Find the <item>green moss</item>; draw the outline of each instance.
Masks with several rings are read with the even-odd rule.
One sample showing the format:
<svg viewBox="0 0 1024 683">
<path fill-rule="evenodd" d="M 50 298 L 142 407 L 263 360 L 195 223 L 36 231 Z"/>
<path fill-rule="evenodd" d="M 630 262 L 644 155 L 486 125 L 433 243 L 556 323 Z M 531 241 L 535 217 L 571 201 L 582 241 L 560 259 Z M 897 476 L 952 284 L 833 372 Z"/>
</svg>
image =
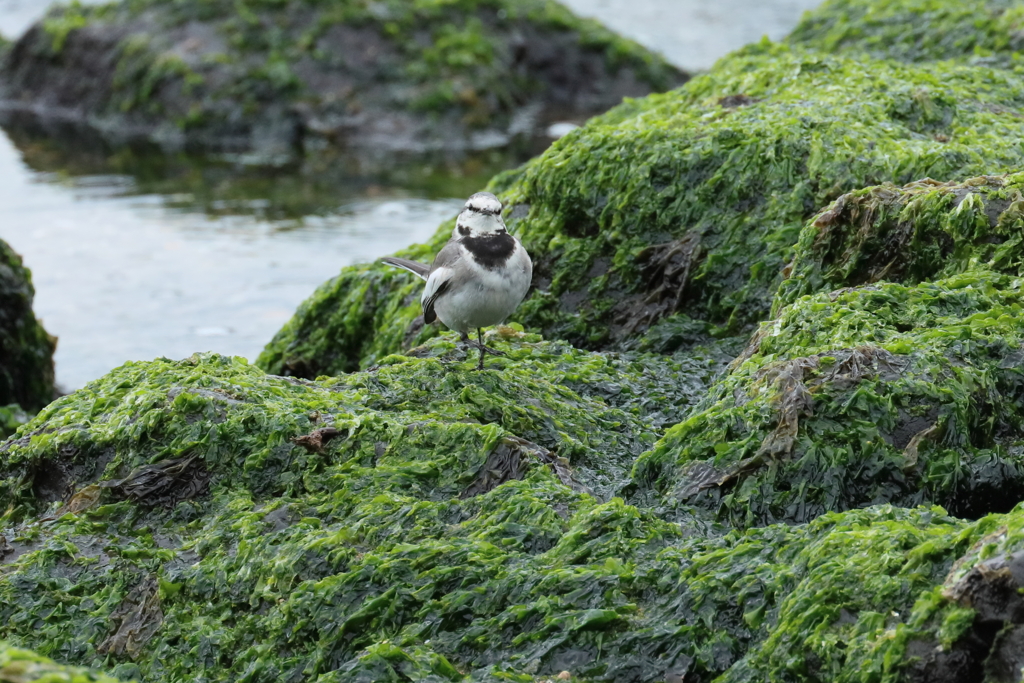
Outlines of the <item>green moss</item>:
<svg viewBox="0 0 1024 683">
<path fill-rule="evenodd" d="M 916 182 L 901 188 L 890 185 L 862 189 L 843 196 L 805 226 L 775 301 L 775 308 L 795 301 L 799 296 L 819 291 L 873 283 L 884 280 L 912 284 L 951 276 L 979 266 L 1007 274 L 1021 275 L 1024 234 L 1024 175 L 973 178 L 961 183 Z"/>
<path fill-rule="evenodd" d="M 1024 343 L 1021 280 L 983 270 L 970 270 L 947 279 L 910 286 L 882 283 L 804 297 L 779 311 L 777 319 L 765 322 L 733 367 L 689 418 L 671 429 L 654 450 L 638 459 L 634 475 L 642 491 L 651 486 L 669 506 L 685 503 L 705 508 L 741 526 L 782 520 L 806 521 L 828 510 L 841 510 L 882 501 L 904 506 L 938 502 L 962 517 L 1007 510 L 1024 496 L 1024 437 L 1021 347 Z"/>
<path fill-rule="evenodd" d="M 1024 25 L 1024 9 L 1010 0 L 828 0 L 817 9 L 806 14 L 789 38 L 789 42 L 833 53 L 864 53 L 880 58 L 890 58 L 911 62 L 948 59 L 1015 69 L 1021 69 L 1021 29 Z"/>
<path fill-rule="evenodd" d="M 28 410 L 37 410 L 52 400 L 54 389 L 54 373 L 52 357 L 57 340 L 46 332 L 33 315 L 32 306 L 34 295 L 30 271 L 23 266 L 22 258 L 0 239 L 0 406 L 15 402 Z"/>
<path fill-rule="evenodd" d="M 847 681 L 858 671 L 893 677 L 908 664 L 908 641 L 944 638 L 953 647 L 965 636 L 965 608 L 939 590 L 954 560 L 965 555 L 960 572 L 993 555 L 974 544 L 1000 525 L 1024 527 L 1022 512 L 969 524 L 932 509 L 903 510 L 889 506 L 826 515 L 812 522 L 721 533 L 699 516 L 680 514 L 675 524 L 609 495 L 624 481 L 623 465 L 662 431 L 657 425 L 678 421 L 699 371 L 660 357 L 591 354 L 524 335 L 491 341 L 510 354 L 478 373 L 446 336 L 406 357 L 390 356 L 372 371 L 309 382 L 265 375 L 244 361 L 211 355 L 128 364 L 49 407 L 0 450 L 0 496 L 14 504 L 0 518 L 7 558 L 0 573 L 0 636 L 45 654 L 142 680 L 279 681 L 290 677 L 329 680 L 540 681 L 568 669 L 580 680 L 657 681 L 671 675 L 704 680 L 791 681 L 808 665 Z M 998 551 L 1017 551 L 1016 535 Z M 69 486 L 76 495 L 58 503 Z M 677 414 L 657 416 L 673 404 Z"/>
<path fill-rule="evenodd" d="M 69 4 L 61 6 L 47 14 L 42 23 L 42 30 L 49 40 L 49 49 L 52 54 L 61 54 L 69 34 L 88 25 L 89 21 L 85 13 L 90 12 L 77 0 L 73 0 Z"/>
<path fill-rule="evenodd" d="M 0 641 L 0 681 L 15 683 L 117 683 L 116 679 L 80 668 L 60 665 L 46 658 L 29 651 L 13 647 L 6 643 Z"/>
<path fill-rule="evenodd" d="M 550 338 L 562 338 L 587 349 L 640 347 L 671 351 L 683 338 L 744 333 L 765 316 L 805 220 L 844 193 L 884 182 L 904 183 L 929 177 L 947 180 L 1016 169 L 1024 159 L 1024 125 L 1015 113 L 1024 101 L 1024 88 L 1017 78 L 1002 71 L 945 64 L 917 67 L 882 61 L 861 61 L 764 43 L 728 56 L 709 73 L 672 92 L 626 103 L 555 143 L 546 153 L 520 169 L 496 177 L 490 186 L 507 203 L 506 220 L 534 257 L 534 291 L 512 318 Z M 269 371 L 310 377 L 372 365 L 379 357 L 424 339 L 416 325 L 419 283 L 409 275 L 381 266 L 356 266 L 320 288 L 268 345 L 258 363 Z M 403 255 L 428 261 L 451 231 L 446 223 L 429 244 L 412 248 Z"/>
</svg>

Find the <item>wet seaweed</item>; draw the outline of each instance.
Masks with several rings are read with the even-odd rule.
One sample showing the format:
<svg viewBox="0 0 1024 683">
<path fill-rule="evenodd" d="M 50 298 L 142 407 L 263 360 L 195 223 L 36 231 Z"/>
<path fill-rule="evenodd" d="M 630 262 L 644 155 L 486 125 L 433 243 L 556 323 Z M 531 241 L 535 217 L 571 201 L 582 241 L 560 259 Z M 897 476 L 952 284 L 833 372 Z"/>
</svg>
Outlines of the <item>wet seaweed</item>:
<svg viewBox="0 0 1024 683">
<path fill-rule="evenodd" d="M 747 334 L 765 317 L 807 220 L 843 195 L 886 182 L 904 184 L 930 177 L 943 182 L 1017 170 L 1024 156 L 1019 108 L 1024 101 L 1020 80 L 1006 71 L 944 63 L 916 65 L 848 58 L 763 42 L 727 56 L 709 73 L 672 92 L 627 102 L 555 143 L 547 152 L 520 168 L 497 176 L 488 187 L 506 202 L 506 221 L 534 257 L 534 288 L 512 319 L 551 338 L 561 338 L 585 349 L 660 348 L 683 348 L 688 337 L 703 345 L 711 338 Z M 257 362 L 269 372 L 313 378 L 368 367 L 389 353 L 416 346 L 437 330 L 419 323 L 418 284 L 413 277 L 377 266 L 351 266 L 316 290 L 267 346 Z M 446 222 L 431 241 L 402 252 L 405 257 L 429 261 L 451 233 Z M 725 106 L 719 102 L 739 93 L 745 106 Z"/>
<path fill-rule="evenodd" d="M 910 62 L 949 60 L 1020 70 L 1022 42 L 1021 29 L 1024 19 L 1020 6 L 1010 0 L 828 0 L 815 10 L 808 13 L 788 38 L 790 42 L 834 53 L 858 53 Z"/>
<path fill-rule="evenodd" d="M 884 501 L 908 507 L 934 502 L 961 516 L 972 517 L 1010 510 L 1024 495 L 1024 479 L 1021 371 L 1018 359 L 1024 340 L 1019 279 L 976 268 L 945 279 L 910 286 L 885 282 L 805 296 L 780 309 L 776 319 L 763 323 L 747 349 L 688 418 L 671 429 L 653 450 L 639 457 L 633 474 L 640 491 L 653 488 L 670 508 L 683 503 L 703 507 L 735 525 L 760 525 L 777 521 L 806 522 L 829 510 L 844 510 Z"/>
</svg>

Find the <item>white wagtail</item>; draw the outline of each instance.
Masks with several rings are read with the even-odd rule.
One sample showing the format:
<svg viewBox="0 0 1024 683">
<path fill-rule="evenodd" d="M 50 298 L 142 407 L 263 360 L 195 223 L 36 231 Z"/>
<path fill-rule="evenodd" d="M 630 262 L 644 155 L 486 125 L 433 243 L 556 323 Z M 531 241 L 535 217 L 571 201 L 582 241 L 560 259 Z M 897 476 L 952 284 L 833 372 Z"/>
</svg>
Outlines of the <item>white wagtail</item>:
<svg viewBox="0 0 1024 683">
<path fill-rule="evenodd" d="M 472 328 L 477 330 L 477 346 L 480 351 L 478 370 L 483 370 L 485 353 L 504 355 L 483 345 L 482 328 L 503 322 L 524 299 L 532 280 L 532 260 L 518 239 L 508 233 L 501 214 L 502 204 L 492 193 L 481 192 L 470 196 L 458 218 L 450 240 L 435 258 L 431 266 L 395 257 L 382 258 L 382 262 L 411 272 L 427 281 L 421 299 L 425 322 L 429 324 L 439 319 L 449 328 L 459 332 L 463 343 L 473 346 L 467 334 Z"/>
</svg>

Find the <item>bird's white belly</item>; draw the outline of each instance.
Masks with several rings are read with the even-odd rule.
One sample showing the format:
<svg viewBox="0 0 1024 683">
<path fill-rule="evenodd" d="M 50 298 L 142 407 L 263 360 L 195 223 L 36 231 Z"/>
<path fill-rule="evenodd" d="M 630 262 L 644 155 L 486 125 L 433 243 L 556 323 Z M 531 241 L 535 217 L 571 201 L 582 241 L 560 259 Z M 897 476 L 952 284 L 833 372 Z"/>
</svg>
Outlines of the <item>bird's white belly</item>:
<svg viewBox="0 0 1024 683">
<path fill-rule="evenodd" d="M 466 281 L 438 299 L 435 308 L 438 318 L 449 328 L 460 332 L 464 332 L 501 323 L 512 313 L 525 297 L 530 285 L 530 275 L 517 267 L 501 273 L 480 268 Z"/>
</svg>

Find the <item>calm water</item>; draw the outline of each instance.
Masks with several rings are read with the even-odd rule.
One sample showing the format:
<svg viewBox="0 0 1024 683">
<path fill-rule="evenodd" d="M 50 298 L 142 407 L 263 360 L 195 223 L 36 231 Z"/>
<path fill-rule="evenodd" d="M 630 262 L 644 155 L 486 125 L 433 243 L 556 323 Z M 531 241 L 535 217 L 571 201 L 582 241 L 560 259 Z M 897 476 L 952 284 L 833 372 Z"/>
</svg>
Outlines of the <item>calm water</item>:
<svg viewBox="0 0 1024 683">
<path fill-rule="evenodd" d="M 37 294 L 35 308 L 48 330 L 60 338 L 56 358 L 59 385 L 72 390 L 130 359 L 179 358 L 204 349 L 253 358 L 303 299 L 345 265 L 372 260 L 430 236 L 441 221 L 455 214 L 464 197 L 482 186 L 490 174 L 517 160 L 492 157 L 459 165 L 391 169 L 385 174 L 353 170 L 343 163 L 322 169 L 243 170 L 227 162 L 113 153 L 100 147 L 70 150 L 67 145 L 8 131 L 0 133 L 0 236 L 22 254 L 33 272 Z M 726 52 L 763 35 L 781 38 L 816 0 L 566 0 L 578 13 L 596 17 L 688 69 L 706 68 Z M 0 35 L 16 37 L 46 9 L 46 0 L 0 0 Z"/>
</svg>

